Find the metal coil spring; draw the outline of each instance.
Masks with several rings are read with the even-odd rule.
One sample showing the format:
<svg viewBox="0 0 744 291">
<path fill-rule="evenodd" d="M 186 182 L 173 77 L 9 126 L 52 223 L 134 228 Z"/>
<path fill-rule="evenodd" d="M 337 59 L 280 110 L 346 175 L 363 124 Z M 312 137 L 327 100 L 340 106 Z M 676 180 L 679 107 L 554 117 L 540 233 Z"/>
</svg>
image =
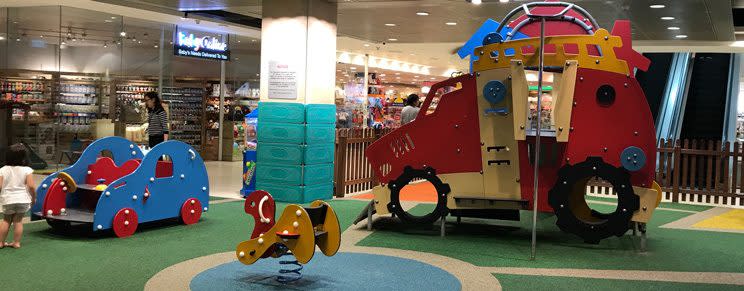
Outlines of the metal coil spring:
<svg viewBox="0 0 744 291">
<path fill-rule="evenodd" d="M 302 278 L 301 269 L 302 271 L 303 267 L 297 260 L 284 260 L 279 262 L 281 266 L 288 265 L 294 265 L 298 268 L 290 269 L 280 269 L 279 274 L 276 279 L 279 283 L 287 283 L 291 282 L 296 281 Z M 280 258 L 286 256 L 293 256 L 292 252 L 284 245 L 279 245 L 277 251 Z"/>
</svg>

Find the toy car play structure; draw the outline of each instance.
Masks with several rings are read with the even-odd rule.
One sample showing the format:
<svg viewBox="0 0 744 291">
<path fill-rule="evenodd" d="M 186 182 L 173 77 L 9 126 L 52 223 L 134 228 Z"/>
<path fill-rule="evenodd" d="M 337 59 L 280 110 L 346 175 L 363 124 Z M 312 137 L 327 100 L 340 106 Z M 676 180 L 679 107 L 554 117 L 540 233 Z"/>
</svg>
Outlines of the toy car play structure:
<svg viewBox="0 0 744 291">
<path fill-rule="evenodd" d="M 133 143 L 121 137 L 107 137 L 95 141 L 88 146 L 77 161 L 71 166 L 44 179 L 37 190 L 37 201 L 31 210 L 37 218 L 45 219 L 54 228 L 66 228 L 72 223 L 89 223 L 94 231 L 112 229 L 117 237 L 128 237 L 136 231 L 138 224 L 170 218 L 180 218 L 184 224 L 197 223 L 203 211 L 208 211 L 209 196 L 208 180 L 205 166 L 202 159 L 192 147 L 180 141 L 166 141 L 152 148 L 146 155 Z M 101 155 L 107 152 L 110 157 Z M 164 161 L 163 156 L 171 157 Z"/>
<path fill-rule="evenodd" d="M 455 216 L 519 220 L 519 211 L 530 209 L 555 213 L 560 230 L 577 235 L 590 244 L 612 236 L 621 236 L 636 225 L 643 232 L 661 197 L 661 190 L 654 180 L 656 157 L 654 122 L 645 96 L 634 75 L 634 69 L 646 70 L 651 62 L 631 48 L 631 24 L 627 21 L 616 21 L 612 32 L 599 28 L 595 20 L 581 7 L 562 2 L 536 2 L 522 5 L 508 14 L 496 30 L 482 36 L 482 45 L 474 48 L 471 58 L 472 72 L 433 85 L 416 119 L 374 142 L 365 153 L 382 185 L 373 188 L 374 199 L 357 222 L 371 215 L 392 213 L 405 222 L 429 224 L 449 214 Z M 426 215 L 414 215 L 401 208 L 400 191 L 414 179 L 426 180 L 434 185 L 438 196 L 435 209 Z M 601 213 L 591 209 L 584 198 L 587 182 L 595 176 L 610 183 L 617 194 L 617 207 L 612 213 Z M 531 71 L 539 75 L 541 88 L 543 72 L 553 73 L 552 110 L 540 120 L 542 87 L 537 96 L 529 96 L 527 74 Z"/>
</svg>

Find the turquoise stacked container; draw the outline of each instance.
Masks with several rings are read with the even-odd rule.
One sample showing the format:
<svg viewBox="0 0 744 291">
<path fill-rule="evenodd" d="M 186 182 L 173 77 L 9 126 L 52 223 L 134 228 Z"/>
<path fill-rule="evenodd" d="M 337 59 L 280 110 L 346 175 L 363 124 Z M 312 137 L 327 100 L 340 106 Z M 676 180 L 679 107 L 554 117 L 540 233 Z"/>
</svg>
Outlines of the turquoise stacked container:
<svg viewBox="0 0 744 291">
<path fill-rule="evenodd" d="M 319 199 L 331 199 L 333 194 L 335 135 L 335 105 L 323 104 L 310 104 L 267 102 L 259 102 L 259 109 L 257 158 L 256 177 L 257 189 L 268 191 L 276 201 L 299 203 L 304 203 Z"/>
</svg>

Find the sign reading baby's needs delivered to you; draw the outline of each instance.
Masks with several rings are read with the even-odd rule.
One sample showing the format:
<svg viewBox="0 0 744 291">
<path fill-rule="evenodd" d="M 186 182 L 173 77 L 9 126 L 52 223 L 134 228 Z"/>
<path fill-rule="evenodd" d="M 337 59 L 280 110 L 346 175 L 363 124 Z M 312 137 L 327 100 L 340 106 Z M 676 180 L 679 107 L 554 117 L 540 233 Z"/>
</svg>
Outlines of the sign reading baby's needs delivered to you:
<svg viewBox="0 0 744 291">
<path fill-rule="evenodd" d="M 297 72 L 294 67 L 286 63 L 278 61 L 269 61 L 268 90 L 268 99 L 282 99 L 293 100 L 297 99 Z"/>
<path fill-rule="evenodd" d="M 184 56 L 218 60 L 229 61 L 230 57 L 230 52 L 227 40 L 218 34 L 197 31 L 193 31 L 177 27 L 174 37 L 174 54 L 178 56 Z"/>
</svg>

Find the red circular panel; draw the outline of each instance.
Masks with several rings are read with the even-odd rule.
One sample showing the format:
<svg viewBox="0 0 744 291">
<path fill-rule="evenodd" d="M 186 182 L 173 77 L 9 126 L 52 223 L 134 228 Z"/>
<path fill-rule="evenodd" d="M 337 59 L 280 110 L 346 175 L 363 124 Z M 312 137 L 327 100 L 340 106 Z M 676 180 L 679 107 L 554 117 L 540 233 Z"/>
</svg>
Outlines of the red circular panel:
<svg viewBox="0 0 744 291">
<path fill-rule="evenodd" d="M 130 236 L 135 233 L 138 225 L 138 217 L 136 213 L 133 209 L 129 208 L 124 208 L 119 210 L 115 216 L 113 222 L 113 230 L 117 237 L 122 238 Z"/>
<path fill-rule="evenodd" d="M 202 206 L 198 199 L 194 198 L 188 198 L 184 203 L 181 208 L 181 218 L 184 224 L 190 225 L 196 223 L 200 219 L 202 211 Z"/>
</svg>

